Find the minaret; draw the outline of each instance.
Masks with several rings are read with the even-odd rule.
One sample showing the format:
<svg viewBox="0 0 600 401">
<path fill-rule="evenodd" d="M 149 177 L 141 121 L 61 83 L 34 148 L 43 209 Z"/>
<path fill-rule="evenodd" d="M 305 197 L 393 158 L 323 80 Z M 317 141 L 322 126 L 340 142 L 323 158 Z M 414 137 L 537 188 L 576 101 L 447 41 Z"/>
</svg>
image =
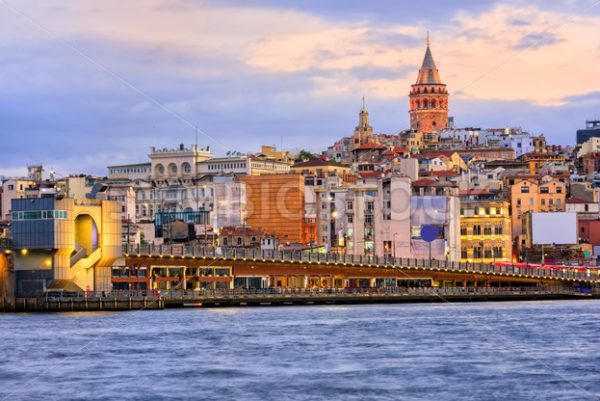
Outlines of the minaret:
<svg viewBox="0 0 600 401">
<path fill-rule="evenodd" d="M 369 124 L 369 114 L 366 108 L 365 103 L 365 99 L 363 95 L 362 100 L 362 106 L 359 112 L 359 119 L 358 124 L 355 128 L 354 132 L 351 139 L 351 149 L 354 149 L 360 146 L 369 142 L 373 131 L 373 129 Z"/>
<path fill-rule="evenodd" d="M 410 125 L 412 129 L 428 133 L 448 127 L 448 93 L 446 89 L 446 85 L 442 83 L 430 49 L 430 40 L 428 31 L 426 43 L 426 50 L 422 65 L 419 71 L 416 83 L 411 86 L 411 90 L 409 96 L 409 103 Z"/>
</svg>

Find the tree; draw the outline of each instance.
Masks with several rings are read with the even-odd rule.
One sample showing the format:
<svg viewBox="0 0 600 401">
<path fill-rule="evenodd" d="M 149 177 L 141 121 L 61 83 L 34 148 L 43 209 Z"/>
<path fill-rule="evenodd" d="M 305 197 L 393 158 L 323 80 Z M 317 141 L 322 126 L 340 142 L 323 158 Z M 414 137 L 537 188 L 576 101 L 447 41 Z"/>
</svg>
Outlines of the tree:
<svg viewBox="0 0 600 401">
<path fill-rule="evenodd" d="M 318 156 L 314 154 L 309 151 L 302 149 L 298 154 L 296 157 L 295 161 L 298 163 L 303 162 L 317 158 Z"/>
</svg>

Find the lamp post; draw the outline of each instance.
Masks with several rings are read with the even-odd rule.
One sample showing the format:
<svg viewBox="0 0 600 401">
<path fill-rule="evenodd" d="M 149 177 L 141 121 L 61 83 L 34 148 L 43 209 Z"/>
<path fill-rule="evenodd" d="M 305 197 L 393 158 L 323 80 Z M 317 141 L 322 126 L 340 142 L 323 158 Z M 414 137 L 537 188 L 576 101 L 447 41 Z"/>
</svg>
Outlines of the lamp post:
<svg viewBox="0 0 600 401">
<path fill-rule="evenodd" d="M 396 236 L 400 234 L 398 233 L 394 233 L 393 236 L 392 247 L 393 245 L 393 252 L 392 252 L 394 260 L 396 257 Z"/>
<path fill-rule="evenodd" d="M 480 248 L 481 255 L 480 253 L 481 259 L 481 264 L 485 263 L 484 262 L 484 242 L 482 241 L 479 242 Z"/>
<path fill-rule="evenodd" d="M 336 222 L 338 215 L 338 211 L 334 209 L 331 213 L 331 220 L 332 224 L 330 226 L 330 230 L 331 228 L 332 232 L 330 236 L 330 240 L 331 242 L 332 238 L 334 243 L 338 241 L 336 229 L 337 227 Z M 335 244 L 337 249 L 338 245 L 340 244 Z"/>
</svg>

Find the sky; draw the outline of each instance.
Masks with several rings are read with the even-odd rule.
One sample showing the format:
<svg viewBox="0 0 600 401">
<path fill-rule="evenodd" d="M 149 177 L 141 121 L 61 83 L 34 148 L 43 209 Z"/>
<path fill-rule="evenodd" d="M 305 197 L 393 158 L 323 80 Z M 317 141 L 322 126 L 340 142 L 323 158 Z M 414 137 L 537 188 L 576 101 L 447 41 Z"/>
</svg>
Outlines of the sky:
<svg viewBox="0 0 600 401">
<path fill-rule="evenodd" d="M 520 127 L 536 135 L 543 132 L 551 143 L 567 145 L 575 142 L 575 131 L 585 125 L 585 120 L 600 116 L 600 0 L 544 1 L 431 0 L 424 2 L 389 0 L 128 0 L 79 1 L 55 0 L 0 0 L 0 177 L 24 174 L 26 165 L 40 163 L 62 175 L 81 173 L 106 175 L 106 166 L 147 161 L 150 147 L 174 147 L 195 142 L 221 156 L 228 151 L 257 152 L 261 144 L 320 152 L 343 136 L 352 135 L 363 95 L 376 133 L 396 133 L 408 127 L 408 92 L 424 56 L 426 32 L 430 32 L 433 57 L 451 95 L 449 106 L 457 127 Z"/>
</svg>

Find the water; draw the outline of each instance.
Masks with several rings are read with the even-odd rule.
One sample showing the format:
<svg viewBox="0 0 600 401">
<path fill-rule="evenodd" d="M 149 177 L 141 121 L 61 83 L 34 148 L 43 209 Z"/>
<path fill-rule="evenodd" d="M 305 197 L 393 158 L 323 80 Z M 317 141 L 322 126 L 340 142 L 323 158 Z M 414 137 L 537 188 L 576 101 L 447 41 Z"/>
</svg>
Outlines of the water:
<svg viewBox="0 0 600 401">
<path fill-rule="evenodd" d="M 0 314 L 0 400 L 407 400 L 600 400 L 600 301 L 507 303 L 396 305 L 199 309 L 105 313 L 19 314 Z"/>
</svg>

